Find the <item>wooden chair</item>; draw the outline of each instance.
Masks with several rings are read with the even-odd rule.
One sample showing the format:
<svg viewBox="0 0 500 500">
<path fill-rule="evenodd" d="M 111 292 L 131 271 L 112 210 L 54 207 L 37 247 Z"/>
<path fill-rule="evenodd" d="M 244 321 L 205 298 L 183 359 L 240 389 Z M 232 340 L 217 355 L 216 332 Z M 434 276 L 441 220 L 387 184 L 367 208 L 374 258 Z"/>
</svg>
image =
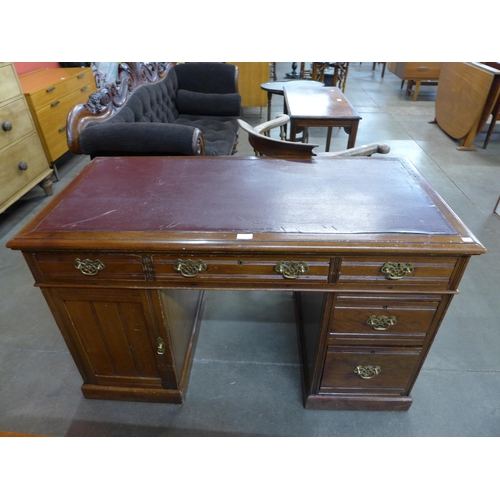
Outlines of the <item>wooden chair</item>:
<svg viewBox="0 0 500 500">
<path fill-rule="evenodd" d="M 274 139 L 264 134 L 277 127 L 283 128 L 290 120 L 289 115 L 281 114 L 274 119 L 253 127 L 243 120 L 238 119 L 239 127 L 248 133 L 248 139 L 257 156 L 293 157 L 296 158 L 310 158 L 314 156 L 328 157 L 345 156 L 370 156 L 373 154 L 388 154 L 391 148 L 385 143 L 373 143 L 336 152 L 321 153 L 315 154 L 313 149 L 320 146 L 318 144 L 291 142 L 283 139 L 284 135 L 281 132 L 282 139 Z"/>
</svg>

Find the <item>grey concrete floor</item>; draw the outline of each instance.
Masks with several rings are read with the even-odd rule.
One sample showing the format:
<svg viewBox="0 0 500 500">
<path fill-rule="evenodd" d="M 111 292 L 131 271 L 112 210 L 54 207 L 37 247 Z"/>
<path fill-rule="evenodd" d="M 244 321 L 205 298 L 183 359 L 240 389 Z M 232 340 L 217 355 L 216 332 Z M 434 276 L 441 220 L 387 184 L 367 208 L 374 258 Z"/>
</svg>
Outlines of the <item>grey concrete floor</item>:
<svg viewBox="0 0 500 500">
<path fill-rule="evenodd" d="M 383 79 L 380 67 L 372 71 L 372 63 L 351 63 L 345 94 L 361 115 L 357 145 L 379 140 L 390 144 L 392 156 L 408 157 L 485 246 L 489 253 L 472 259 L 460 287 L 460 294 L 455 297 L 413 390 L 414 403 L 408 412 L 313 411 L 302 408 L 300 373 L 291 295 L 284 293 L 240 292 L 209 292 L 185 404 L 180 405 L 85 400 L 80 390 L 82 381 L 39 289 L 33 288 L 33 279 L 20 252 L 5 249 L 5 243 L 49 201 L 38 186 L 0 216 L 0 430 L 54 436 L 371 436 L 396 437 L 459 436 L 500 436 L 500 353 L 498 292 L 500 277 L 500 218 L 492 213 L 500 193 L 500 139 L 498 131 L 483 151 L 484 132 L 476 138 L 477 152 L 457 152 L 457 143 L 433 123 L 436 87 L 422 87 L 415 103 L 400 87 L 401 81 L 387 70 Z M 89 158 L 67 154 L 58 163 L 61 180 L 53 185 L 56 193 L 60 192 L 88 162 Z M 266 120 L 266 109 L 245 108 L 243 118 L 254 125 Z M 344 130 L 334 130 L 331 151 L 344 149 L 348 141 Z M 324 151 L 326 129 L 310 129 L 310 142 L 317 142 Z M 254 154 L 242 131 L 238 155 Z M 282 112 L 283 98 L 273 97 L 272 116 Z M 278 78 L 290 71 L 291 63 L 279 63 Z"/>
</svg>

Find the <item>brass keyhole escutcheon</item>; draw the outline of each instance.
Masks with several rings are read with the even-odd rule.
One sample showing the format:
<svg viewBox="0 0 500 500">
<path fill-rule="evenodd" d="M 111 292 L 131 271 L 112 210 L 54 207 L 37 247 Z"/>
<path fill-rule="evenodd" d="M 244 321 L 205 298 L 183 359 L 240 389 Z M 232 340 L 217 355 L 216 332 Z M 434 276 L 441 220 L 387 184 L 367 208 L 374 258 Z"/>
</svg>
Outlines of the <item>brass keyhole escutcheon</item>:
<svg viewBox="0 0 500 500">
<path fill-rule="evenodd" d="M 294 279 L 298 278 L 302 274 L 308 273 L 309 268 L 307 263 L 302 261 L 281 261 L 274 267 L 275 272 L 282 274 L 283 277 L 287 279 Z"/>
<path fill-rule="evenodd" d="M 187 277 L 196 277 L 199 273 L 207 270 L 208 268 L 207 264 L 201 260 L 196 260 L 196 261 L 189 259 L 184 261 L 181 259 L 179 259 L 174 262 L 174 269 L 180 272 L 182 276 Z"/>
<path fill-rule="evenodd" d="M 354 372 L 356 374 L 361 378 L 364 379 L 370 379 L 377 375 L 381 373 L 381 371 L 382 371 L 380 366 L 374 366 L 370 365 L 364 366 L 359 365 L 355 367 Z"/>
<path fill-rule="evenodd" d="M 90 259 L 84 259 L 76 258 L 73 264 L 76 269 L 80 270 L 82 274 L 86 275 L 91 276 L 97 275 L 100 271 L 105 269 L 105 266 L 101 260 L 97 259 L 94 260 Z"/>
<path fill-rule="evenodd" d="M 397 319 L 396 316 L 391 316 L 389 317 L 384 315 L 380 316 L 370 315 L 365 323 L 370 326 L 375 330 L 381 331 L 386 330 L 397 323 Z"/>
<path fill-rule="evenodd" d="M 388 262 L 386 262 L 380 270 L 382 273 L 386 274 L 387 279 L 397 280 L 402 279 L 409 274 L 414 273 L 414 267 L 412 263 Z"/>
<path fill-rule="evenodd" d="M 166 350 L 165 348 L 165 344 L 162 338 L 161 337 L 157 337 L 156 341 L 157 353 L 159 355 L 164 355 Z"/>
</svg>

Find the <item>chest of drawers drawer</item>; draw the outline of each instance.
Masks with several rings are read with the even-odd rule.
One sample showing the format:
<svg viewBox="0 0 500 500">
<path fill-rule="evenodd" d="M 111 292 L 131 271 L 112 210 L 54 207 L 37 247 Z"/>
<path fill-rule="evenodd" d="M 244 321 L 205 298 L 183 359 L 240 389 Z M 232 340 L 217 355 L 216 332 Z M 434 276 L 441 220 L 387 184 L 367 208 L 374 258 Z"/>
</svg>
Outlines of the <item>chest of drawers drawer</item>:
<svg viewBox="0 0 500 500">
<path fill-rule="evenodd" d="M 53 71 L 49 71 L 49 75 L 53 74 L 53 77 L 47 77 L 45 71 L 40 71 L 40 84 L 30 91 L 29 98 L 33 109 L 38 110 L 54 102 L 63 98 L 76 90 L 84 87 L 93 85 L 93 74 L 91 70 L 78 68 L 74 69 L 67 69 L 57 69 Z M 21 81 L 25 80 L 21 76 Z"/>
<path fill-rule="evenodd" d="M 0 154 L 0 188 L 0 206 L 17 193 L 23 192 L 25 187 L 33 183 L 40 182 L 48 173 L 47 163 L 38 137 L 34 132 L 24 139 L 5 149 Z"/>
<path fill-rule="evenodd" d="M 12 64 L 8 64 L 0 63 L 0 90 L 1 88 L 0 102 L 4 102 L 16 97 L 22 95 L 22 91 L 19 85 L 16 74 L 14 68 Z"/>
<path fill-rule="evenodd" d="M 34 125 L 30 116 L 28 107 L 21 94 L 20 98 L 13 101 L 3 106 L 0 105 L 0 149 L 2 149 L 10 144 L 35 131 Z"/>
<path fill-rule="evenodd" d="M 341 393 L 368 393 L 372 395 L 386 395 L 390 394 L 403 395 L 409 390 L 413 378 L 419 366 L 421 350 L 417 348 L 376 348 L 368 349 L 364 347 L 338 347 L 330 346 L 327 352 L 320 387 L 320 393 L 330 392 Z"/>
<path fill-rule="evenodd" d="M 340 258 L 336 265 L 338 270 L 334 278 L 334 282 L 358 289 L 372 288 L 382 290 L 386 290 L 402 288 L 408 288 L 414 290 L 424 290 L 428 289 L 445 290 L 453 289 L 455 285 L 453 279 L 460 260 L 454 257 L 431 257 L 409 256 L 403 259 L 399 256 L 361 257 L 346 257 Z"/>
</svg>

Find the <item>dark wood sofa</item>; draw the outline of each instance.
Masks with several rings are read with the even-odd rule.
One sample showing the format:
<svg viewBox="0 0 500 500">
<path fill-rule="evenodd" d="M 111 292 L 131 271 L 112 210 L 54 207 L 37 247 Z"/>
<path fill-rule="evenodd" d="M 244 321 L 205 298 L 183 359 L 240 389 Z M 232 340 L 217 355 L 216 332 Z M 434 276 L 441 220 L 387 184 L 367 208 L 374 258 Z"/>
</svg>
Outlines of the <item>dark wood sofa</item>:
<svg viewBox="0 0 500 500">
<path fill-rule="evenodd" d="M 236 148 L 238 133 L 237 119 L 241 114 L 241 97 L 238 91 L 238 71 L 236 66 L 223 63 L 121 63 L 117 82 L 91 95 L 87 103 L 75 106 L 67 117 L 67 137 L 69 148 L 73 153 L 89 155 L 93 158 L 99 156 L 161 156 L 184 155 L 189 156 L 204 155 L 215 156 L 232 154 Z"/>
</svg>

